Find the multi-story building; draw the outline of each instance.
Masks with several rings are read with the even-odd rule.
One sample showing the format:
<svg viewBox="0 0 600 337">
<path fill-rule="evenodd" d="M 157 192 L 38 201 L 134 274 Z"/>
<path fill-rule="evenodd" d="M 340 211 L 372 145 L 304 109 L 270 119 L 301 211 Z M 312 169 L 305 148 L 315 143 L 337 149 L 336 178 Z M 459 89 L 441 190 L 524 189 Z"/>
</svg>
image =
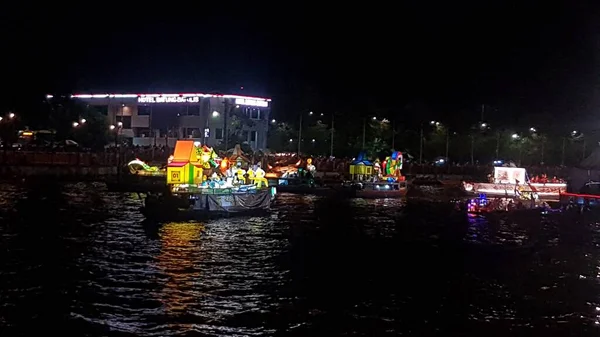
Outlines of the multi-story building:
<svg viewBox="0 0 600 337">
<path fill-rule="evenodd" d="M 79 100 L 89 105 L 94 106 L 107 115 L 110 125 L 119 126 L 118 131 L 123 137 L 131 138 L 133 144 L 142 146 L 149 145 L 170 143 L 176 139 L 190 138 L 197 139 L 210 146 L 214 146 L 224 142 L 226 129 L 230 135 L 233 130 L 237 130 L 236 141 L 247 142 L 254 149 L 265 149 L 267 145 L 267 134 L 269 125 L 270 105 L 270 99 L 235 95 L 228 95 L 193 93 L 185 94 L 82 94 L 72 95 L 73 99 Z M 228 146 L 233 147 L 233 140 L 229 140 Z"/>
</svg>

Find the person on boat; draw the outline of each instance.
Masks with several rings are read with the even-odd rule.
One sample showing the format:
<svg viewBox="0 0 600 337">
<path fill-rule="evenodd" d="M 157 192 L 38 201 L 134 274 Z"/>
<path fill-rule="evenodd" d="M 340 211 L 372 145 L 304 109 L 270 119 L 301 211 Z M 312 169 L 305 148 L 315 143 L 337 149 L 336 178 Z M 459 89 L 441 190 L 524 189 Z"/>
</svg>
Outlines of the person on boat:
<svg viewBox="0 0 600 337">
<path fill-rule="evenodd" d="M 241 162 L 238 162 L 236 172 L 237 183 L 240 184 L 245 184 L 245 179 L 244 174 L 245 176 L 246 172 L 241 166 Z"/>
<path fill-rule="evenodd" d="M 252 167 L 253 166 L 249 166 L 249 167 L 246 173 L 247 174 L 247 178 L 246 183 L 248 184 L 252 184 L 255 178 L 255 172 Z"/>
<path fill-rule="evenodd" d="M 255 184 L 257 188 L 261 188 L 263 183 L 265 184 L 265 187 L 268 187 L 268 182 L 266 178 L 265 177 L 266 173 L 265 172 L 261 167 L 259 163 L 256 170 L 255 171 L 254 185 Z"/>
</svg>

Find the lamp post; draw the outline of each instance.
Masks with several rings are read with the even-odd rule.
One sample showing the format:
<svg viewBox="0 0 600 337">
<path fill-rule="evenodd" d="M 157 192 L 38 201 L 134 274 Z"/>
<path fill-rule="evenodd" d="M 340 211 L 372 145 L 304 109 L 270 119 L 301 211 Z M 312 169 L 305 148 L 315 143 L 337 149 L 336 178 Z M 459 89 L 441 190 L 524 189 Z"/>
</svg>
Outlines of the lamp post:
<svg viewBox="0 0 600 337">
<path fill-rule="evenodd" d="M 331 115 L 331 119 L 330 138 L 330 157 L 333 157 L 334 141 L 334 113 L 332 113 Z"/>
<path fill-rule="evenodd" d="M 366 132 L 367 118 L 364 118 L 363 121 L 363 128 L 362 145 L 362 150 L 364 150 L 366 146 Z M 374 116 L 370 119 L 373 120 L 377 120 L 377 117 Z"/>
<path fill-rule="evenodd" d="M 423 123 L 421 123 L 420 132 L 420 143 L 419 162 L 420 166 L 422 164 L 423 152 Z"/>
</svg>

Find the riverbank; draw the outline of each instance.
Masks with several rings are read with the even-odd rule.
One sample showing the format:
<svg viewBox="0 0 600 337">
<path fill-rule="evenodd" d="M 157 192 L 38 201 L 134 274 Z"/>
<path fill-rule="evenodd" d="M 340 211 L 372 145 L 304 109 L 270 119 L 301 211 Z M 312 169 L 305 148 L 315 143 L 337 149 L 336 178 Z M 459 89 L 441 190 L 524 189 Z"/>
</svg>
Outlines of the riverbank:
<svg viewBox="0 0 600 337">
<path fill-rule="evenodd" d="M 117 166 L 108 166 L 104 167 L 88 166 L 50 165 L 8 165 L 4 166 L 0 166 L 0 177 L 6 178 L 9 177 L 49 177 L 58 178 L 79 179 L 83 179 L 87 180 L 92 179 L 104 179 L 111 176 L 116 176 L 118 172 Z"/>
</svg>

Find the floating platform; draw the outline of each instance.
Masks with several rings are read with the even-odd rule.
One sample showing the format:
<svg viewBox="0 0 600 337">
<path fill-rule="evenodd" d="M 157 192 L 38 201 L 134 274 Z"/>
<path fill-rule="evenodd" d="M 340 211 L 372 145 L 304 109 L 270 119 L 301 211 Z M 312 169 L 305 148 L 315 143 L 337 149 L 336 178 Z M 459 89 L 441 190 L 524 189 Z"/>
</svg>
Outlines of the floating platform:
<svg viewBox="0 0 600 337">
<path fill-rule="evenodd" d="M 180 193 L 157 195 L 149 195 L 145 200 L 145 204 L 141 210 L 146 218 L 158 220 L 172 220 L 203 219 L 216 218 L 226 216 L 255 215 L 269 213 L 272 202 L 275 200 L 276 190 L 275 186 L 269 188 L 245 192 L 217 193 Z"/>
<path fill-rule="evenodd" d="M 510 197 L 514 196 L 516 187 L 515 184 L 507 183 L 465 183 L 464 187 L 467 192 L 472 192 L 476 194 L 484 193 L 491 196 L 503 196 Z M 548 183 L 544 184 L 540 183 L 531 183 L 527 185 L 518 185 L 517 187 L 532 188 L 538 196 L 543 199 L 558 199 L 559 195 L 567 190 L 567 185 L 564 183 Z"/>
<path fill-rule="evenodd" d="M 367 199 L 401 198 L 405 197 L 407 192 L 407 182 L 352 182 L 350 183 L 343 184 L 341 188 L 335 188 L 340 192 L 347 197 L 351 197 Z"/>
</svg>

